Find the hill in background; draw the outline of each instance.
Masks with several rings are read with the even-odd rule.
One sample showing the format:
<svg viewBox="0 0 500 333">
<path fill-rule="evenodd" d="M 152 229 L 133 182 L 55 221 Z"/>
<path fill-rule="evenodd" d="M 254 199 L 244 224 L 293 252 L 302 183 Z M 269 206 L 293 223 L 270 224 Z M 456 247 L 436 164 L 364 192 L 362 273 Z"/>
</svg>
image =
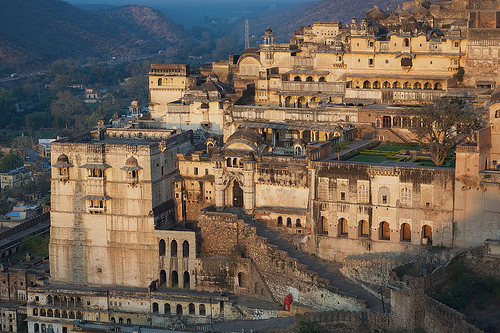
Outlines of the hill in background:
<svg viewBox="0 0 500 333">
<path fill-rule="evenodd" d="M 48 64 L 60 59 L 71 59 L 83 64 L 88 60 L 106 60 L 112 57 L 121 58 L 156 53 L 160 50 L 166 50 L 170 53 L 175 53 L 179 46 L 190 38 L 183 28 L 177 25 L 161 12 L 148 7 L 133 5 L 119 7 L 108 10 L 86 11 L 59 0 L 21 0 L 11 1 L 1 0 L 0 23 L 0 71 L 5 73 L 23 70 L 43 68 Z"/>
<path fill-rule="evenodd" d="M 249 19 L 251 30 L 259 38 L 268 26 L 272 29 L 277 41 L 282 42 L 288 42 L 293 36 L 293 32 L 301 26 L 310 25 L 315 22 L 335 22 L 339 21 L 345 23 L 350 22 L 351 18 L 355 16 L 359 20 L 365 16 L 366 11 L 376 5 L 384 12 L 388 7 L 391 11 L 396 9 L 398 5 L 402 5 L 403 0 L 324 0 L 320 2 L 313 2 L 303 3 L 289 8 L 270 11 L 260 16 Z M 239 29 L 243 29 L 244 22 L 239 24 Z"/>
</svg>

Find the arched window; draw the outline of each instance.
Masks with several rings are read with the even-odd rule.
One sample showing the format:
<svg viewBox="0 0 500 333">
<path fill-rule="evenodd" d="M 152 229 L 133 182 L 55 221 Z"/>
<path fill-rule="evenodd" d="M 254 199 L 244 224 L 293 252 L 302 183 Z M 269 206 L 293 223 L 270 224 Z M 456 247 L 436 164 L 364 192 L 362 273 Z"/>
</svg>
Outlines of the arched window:
<svg viewBox="0 0 500 333">
<path fill-rule="evenodd" d="M 442 90 L 442 86 L 441 83 L 437 82 L 434 86 L 434 90 Z"/>
<path fill-rule="evenodd" d="M 40 308 L 40 316 L 46 317 L 44 316 L 46 316 L 46 310 L 42 308 L 41 310 Z"/>
<path fill-rule="evenodd" d="M 158 86 L 162 86 L 162 78 L 159 78 L 158 81 Z"/>
<path fill-rule="evenodd" d="M 173 270 L 175 271 L 172 271 L 171 287 L 174 288 L 178 288 L 178 275 L 177 271 Z"/>
<path fill-rule="evenodd" d="M 341 236 L 347 236 L 348 234 L 348 227 L 347 220 L 344 218 L 340 218 L 338 221 L 338 235 Z"/>
<path fill-rule="evenodd" d="M 358 223 L 358 236 L 361 237 L 369 237 L 370 232 L 369 225 L 368 221 L 364 220 L 360 220 Z"/>
<path fill-rule="evenodd" d="M 390 202 L 390 190 L 388 187 L 382 186 L 379 190 L 379 204 L 386 205 L 388 205 Z"/>
<path fill-rule="evenodd" d="M 392 88 L 396 88 L 394 89 L 399 88 L 400 88 L 400 83 L 397 81 L 395 81 L 392 86 Z"/>
<path fill-rule="evenodd" d="M 301 223 L 300 219 L 296 219 L 296 227 L 301 227 Z"/>
<path fill-rule="evenodd" d="M 295 76 L 294 79 L 294 81 L 301 81 L 301 77 L 299 76 Z"/>
<path fill-rule="evenodd" d="M 388 81 L 384 81 L 382 87 L 385 88 L 390 88 L 390 83 Z"/>
<path fill-rule="evenodd" d="M 63 310 L 62 312 L 62 316 L 60 317 L 64 318 L 68 318 L 68 314 L 66 310 Z"/>
<path fill-rule="evenodd" d="M 176 310 L 176 315 L 178 316 L 182 316 L 183 312 L 182 314 L 183 311 L 182 310 L 182 305 L 178 304 L 177 303 Z"/>
<path fill-rule="evenodd" d="M 238 162 L 237 158 L 233 158 L 233 164 L 232 162 L 233 167 L 238 167 Z"/>
<path fill-rule="evenodd" d="M 432 227 L 428 225 L 423 225 L 422 228 L 422 233 L 421 235 L 424 240 L 425 238 L 428 245 L 432 245 Z"/>
<path fill-rule="evenodd" d="M 62 317 L 61 316 L 60 310 L 57 310 L 57 308 L 54 312 L 54 317 L 58 318 Z"/>
<path fill-rule="evenodd" d="M 325 216 L 321 216 L 320 221 L 321 225 L 319 226 L 321 227 L 320 230 L 322 234 L 328 234 L 328 221 L 326 217 Z"/>
<path fill-rule="evenodd" d="M 371 87 L 371 83 L 367 80 L 363 82 L 363 88 L 366 89 L 370 89 Z"/>
<path fill-rule="evenodd" d="M 161 239 L 159 243 L 159 256 L 165 256 L 166 245 L 165 240 Z"/>
<path fill-rule="evenodd" d="M 404 82 L 403 87 L 403 89 L 410 89 L 410 83 L 408 82 Z"/>
<path fill-rule="evenodd" d="M 388 222 L 382 221 L 384 222 L 380 222 L 379 227 L 379 239 L 382 240 L 390 240 L 390 230 Z"/>
<path fill-rule="evenodd" d="M 152 305 L 152 309 L 153 313 L 157 314 L 159 312 L 159 308 L 158 303 L 154 302 Z"/>
<path fill-rule="evenodd" d="M 291 227 L 292 225 L 292 221 L 290 217 L 288 217 L 287 220 L 287 227 Z"/>
<path fill-rule="evenodd" d="M 409 47 L 410 46 L 410 42 L 408 38 L 405 38 L 403 42 L 403 43 L 405 47 Z"/>
<path fill-rule="evenodd" d="M 379 81 L 375 81 L 374 83 L 373 81 L 373 89 L 380 89 L 380 85 Z"/>
<path fill-rule="evenodd" d="M 413 86 L 413 89 L 422 89 L 422 86 L 420 82 L 416 82 Z"/>
<path fill-rule="evenodd" d="M 400 236 L 400 240 L 403 241 L 411 241 L 411 228 L 409 224 L 407 223 L 403 223 L 402 225 L 401 223 Z"/>
<path fill-rule="evenodd" d="M 183 288 L 188 289 L 190 288 L 190 276 L 189 272 L 185 271 L 183 275 Z"/>
<path fill-rule="evenodd" d="M 318 81 L 321 82 L 326 82 L 326 78 L 324 77 L 320 77 Z"/>
<path fill-rule="evenodd" d="M 47 298 L 47 304 L 49 305 L 53 305 L 53 299 L 51 295 L 48 295 Z"/>
<path fill-rule="evenodd" d="M 199 315 L 201 316 L 205 316 L 206 314 L 206 308 L 204 304 L 200 304 L 199 307 Z"/>
<path fill-rule="evenodd" d="M 39 324 L 37 323 L 35 323 L 34 326 L 34 332 L 36 333 L 40 332 Z"/>
<path fill-rule="evenodd" d="M 76 316 L 74 311 L 70 311 L 69 314 L 69 319 L 76 319 Z"/>
<path fill-rule="evenodd" d="M 38 309 L 37 308 L 33 308 L 33 316 L 38 316 Z"/>
<path fill-rule="evenodd" d="M 246 277 L 244 273 L 240 272 L 239 274 L 238 272 L 238 286 L 241 287 L 246 287 Z"/>
<path fill-rule="evenodd" d="M 191 315 L 195 315 L 195 305 L 192 303 L 190 303 L 189 306 L 189 314 Z"/>
<path fill-rule="evenodd" d="M 116 323 L 116 321 L 114 317 L 112 317 L 110 318 L 111 322 Z"/>
<path fill-rule="evenodd" d="M 131 325 L 132 324 L 132 320 L 129 318 L 128 317 L 126 321 L 128 325 Z"/>
<path fill-rule="evenodd" d="M 164 313 L 169 315 L 170 313 L 171 315 L 171 308 L 169 303 L 165 303 L 164 306 Z"/>
<path fill-rule="evenodd" d="M 160 286 L 164 285 L 166 282 L 166 272 L 165 270 L 161 270 L 160 273 Z"/>
<path fill-rule="evenodd" d="M 123 324 L 123 318 L 120 317 L 118 322 L 120 323 L 118 324 Z"/>
<path fill-rule="evenodd" d="M 309 76 L 306 78 L 306 82 L 313 82 L 314 81 L 312 77 L 313 76 Z"/>
<path fill-rule="evenodd" d="M 52 309 L 48 309 L 47 312 L 47 317 L 54 317 L 53 310 Z"/>
<path fill-rule="evenodd" d="M 177 246 L 178 248 L 177 242 L 176 240 L 172 240 L 171 245 L 171 257 L 177 257 Z"/>
<path fill-rule="evenodd" d="M 183 257 L 185 258 L 189 257 L 189 243 L 186 239 L 183 243 Z"/>
<path fill-rule="evenodd" d="M 279 216 L 277 222 L 278 226 L 282 226 L 283 225 L 283 221 L 281 216 Z"/>
<path fill-rule="evenodd" d="M 424 89 L 426 90 L 430 90 L 432 89 L 432 85 L 428 82 L 427 81 L 424 85 Z"/>
</svg>

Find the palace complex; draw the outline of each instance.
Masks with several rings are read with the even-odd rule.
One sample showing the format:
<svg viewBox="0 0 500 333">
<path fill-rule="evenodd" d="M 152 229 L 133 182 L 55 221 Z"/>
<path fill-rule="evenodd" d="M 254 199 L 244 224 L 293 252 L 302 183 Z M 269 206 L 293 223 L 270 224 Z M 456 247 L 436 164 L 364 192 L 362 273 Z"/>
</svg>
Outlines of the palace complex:
<svg viewBox="0 0 500 333">
<path fill-rule="evenodd" d="M 108 126 L 103 120 L 92 132 L 59 140 L 51 145 L 52 167 L 50 250 L 50 278 L 36 280 L 24 293 L 29 332 L 117 331 L 138 332 L 143 328 L 212 330 L 215 321 L 274 318 L 310 311 L 365 311 L 367 321 L 375 327 L 397 326 L 401 317 L 410 318 L 412 327 L 423 326 L 431 332 L 477 332 L 467 325 L 446 329 L 428 323 L 451 318 L 435 313 L 448 310 L 428 300 L 409 305 L 403 288 L 423 288 L 423 283 L 407 281 L 391 292 L 392 314 L 380 309 L 381 300 L 357 285 L 344 289 L 334 281 L 346 277 L 324 277 L 324 268 L 300 261 L 295 251 L 312 254 L 311 260 L 325 259 L 327 263 L 345 262 L 354 257 L 393 254 L 420 255 L 432 246 L 461 250 L 484 245 L 487 238 L 489 253 L 498 257 L 500 233 L 500 87 L 500 4 L 494 1 L 450 0 L 424 6 L 418 2 L 404 3 L 393 12 L 385 12 L 375 6 L 360 20 L 353 18 L 349 23 L 319 22 L 298 28 L 289 43 L 276 43 L 271 28 L 265 30 L 262 45 L 213 63 L 210 70 L 195 71 L 188 65 L 152 64 L 149 74 L 150 103 L 146 112 L 133 100 L 128 119 L 115 115 Z M 431 167 L 397 161 L 367 163 L 339 159 L 332 146 L 350 140 L 366 149 L 380 142 L 411 143 L 415 138 L 411 128 L 426 126 L 412 110 L 440 99 L 460 98 L 484 115 L 485 125 L 472 140 L 461 142 L 447 167 Z M 291 249 L 273 245 L 265 232 L 294 240 Z M 406 155 L 422 157 L 425 153 L 410 150 Z"/>
</svg>

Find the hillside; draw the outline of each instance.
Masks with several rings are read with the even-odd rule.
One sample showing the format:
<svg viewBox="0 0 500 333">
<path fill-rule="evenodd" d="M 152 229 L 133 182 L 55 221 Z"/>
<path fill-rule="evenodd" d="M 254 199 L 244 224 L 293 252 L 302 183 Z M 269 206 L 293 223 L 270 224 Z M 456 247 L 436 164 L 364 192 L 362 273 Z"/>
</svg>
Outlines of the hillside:
<svg viewBox="0 0 500 333">
<path fill-rule="evenodd" d="M 251 28 L 253 34 L 262 35 L 267 26 L 271 28 L 278 42 L 286 42 L 293 37 L 293 31 L 304 25 L 309 25 L 315 22 L 328 21 L 349 23 L 352 17 L 360 19 L 364 17 L 366 11 L 376 5 L 385 11 L 388 6 L 392 10 L 396 9 L 398 5 L 402 5 L 402 0 L 324 0 L 320 2 L 305 3 L 284 9 L 274 11 L 270 11 L 263 15 L 249 20 Z"/>
<path fill-rule="evenodd" d="M 171 51 L 176 50 L 180 44 L 190 38 L 183 28 L 177 25 L 159 11 L 146 7 L 133 5 L 98 11 L 85 11 L 60 0 L 18 0 L 14 1 L 0 0 L 2 11 L 0 11 L 0 72 L 16 71 L 40 68 L 58 59 L 72 59 L 84 64 L 89 58 L 106 60 L 108 56 L 123 57 L 133 55 L 156 53 L 167 48 Z"/>
</svg>

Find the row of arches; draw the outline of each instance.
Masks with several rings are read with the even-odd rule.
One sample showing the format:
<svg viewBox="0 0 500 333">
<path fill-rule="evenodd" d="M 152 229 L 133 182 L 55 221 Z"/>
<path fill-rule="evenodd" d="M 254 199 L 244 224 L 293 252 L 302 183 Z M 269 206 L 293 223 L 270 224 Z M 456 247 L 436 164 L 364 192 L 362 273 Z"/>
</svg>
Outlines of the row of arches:
<svg viewBox="0 0 500 333">
<path fill-rule="evenodd" d="M 365 220 L 360 220 L 357 224 L 357 236 L 361 238 L 371 238 L 371 226 L 369 222 Z M 391 240 L 391 231 L 389 223 L 385 221 L 381 221 L 378 226 L 378 240 Z M 399 230 L 400 241 L 411 242 L 412 236 L 411 225 L 407 223 L 401 223 Z M 349 237 L 349 225 L 346 218 L 339 218 L 337 225 L 337 237 Z M 420 234 L 421 238 L 426 240 L 428 244 L 432 244 L 432 227 L 428 225 L 423 225 Z M 319 233 L 328 235 L 329 231 L 329 226 L 327 217 L 321 215 Z"/>
<path fill-rule="evenodd" d="M 173 79 L 174 78 L 159 78 L 158 81 L 158 86 L 163 86 L 172 85 L 174 84 Z"/>
<path fill-rule="evenodd" d="M 170 257 L 177 257 L 178 255 L 178 243 L 176 240 L 172 240 L 170 244 Z M 190 245 L 188 241 L 184 240 L 182 244 L 182 257 L 186 258 L 189 257 Z M 163 257 L 164 256 L 166 255 L 166 241 L 162 238 L 159 243 L 159 256 Z"/>
<path fill-rule="evenodd" d="M 429 82 L 422 83 L 420 82 L 414 82 L 413 84 L 408 81 L 402 83 L 398 81 L 388 82 L 390 81 L 385 81 L 381 84 L 380 81 L 375 81 L 365 80 L 363 83 L 363 89 L 378 89 L 383 88 L 388 89 L 386 88 L 399 89 L 413 89 L 436 90 L 442 90 L 443 88 L 441 83 L 439 82 L 433 84 Z"/>
<path fill-rule="evenodd" d="M 45 325 L 47 324 L 41 324 L 35 323 L 33 327 L 35 333 L 39 332 L 43 332 L 42 333 L 47 331 L 47 328 L 49 328 L 53 329 L 53 325 L 51 324 Z"/>
<path fill-rule="evenodd" d="M 123 318 L 119 317 L 117 321 L 115 318 L 116 317 L 110 317 L 110 321 L 113 323 L 125 324 L 123 323 L 127 322 L 125 323 L 131 326 L 132 322 L 131 318 L 127 318 L 126 321 Z"/>
<path fill-rule="evenodd" d="M 300 218 L 295 219 L 295 221 L 293 222 L 291 217 L 288 217 L 286 220 L 286 227 L 302 227 L 302 224 Z M 277 220 L 277 224 L 280 228 L 280 226 L 285 226 L 284 221 L 282 216 L 279 216 Z"/>
<path fill-rule="evenodd" d="M 241 168 L 243 167 L 243 163 L 242 165 L 241 161 L 243 159 L 239 158 L 235 158 L 237 157 L 231 158 L 232 157 L 227 157 L 226 160 L 226 167 L 230 167 Z"/>
<path fill-rule="evenodd" d="M 33 316 L 48 317 L 58 318 L 75 319 L 83 319 L 83 313 L 80 311 L 71 311 L 55 309 L 55 310 L 51 309 L 47 309 L 43 308 L 39 309 L 37 308 L 33 308 L 32 312 Z"/>
<path fill-rule="evenodd" d="M 305 78 L 305 82 L 315 82 L 313 77 L 312 76 L 308 76 Z M 293 80 L 294 81 L 298 82 L 302 81 L 302 77 L 300 76 L 295 76 Z M 318 82 L 326 82 L 326 78 L 322 76 L 318 80 Z"/>
<path fill-rule="evenodd" d="M 180 316 L 184 315 L 183 307 L 180 303 L 175 306 L 175 312 L 173 312 L 173 308 L 170 303 L 164 303 L 162 308 L 160 307 L 159 303 L 155 302 L 152 305 L 152 310 L 153 314 L 173 315 Z M 198 304 L 198 311 L 196 311 L 196 307 L 194 303 L 189 303 L 187 309 L 186 314 L 193 315 L 206 316 L 206 308 L 205 304 Z M 163 312 L 160 312 L 161 308 Z"/>
<path fill-rule="evenodd" d="M 78 297 L 70 297 L 54 295 L 55 296 L 49 295 L 47 295 L 46 300 L 46 304 L 49 305 L 53 305 L 63 307 L 79 307 L 83 306 L 82 298 Z"/>
<path fill-rule="evenodd" d="M 181 288 L 189 289 L 190 287 L 190 273 L 186 270 L 182 275 L 182 281 L 180 281 L 179 276 L 180 278 L 179 273 L 175 270 L 173 270 L 170 275 L 170 287 L 173 288 Z M 160 275 L 159 284 L 161 288 L 162 286 L 166 287 L 167 283 L 167 274 L 165 270 L 160 270 Z"/>
<path fill-rule="evenodd" d="M 311 103 L 318 103 L 319 101 L 318 97 L 312 97 L 308 98 L 303 96 L 295 97 L 290 96 L 286 96 L 284 100 L 284 103 L 280 103 L 282 107 L 305 108 L 309 107 L 310 102 Z"/>
</svg>

